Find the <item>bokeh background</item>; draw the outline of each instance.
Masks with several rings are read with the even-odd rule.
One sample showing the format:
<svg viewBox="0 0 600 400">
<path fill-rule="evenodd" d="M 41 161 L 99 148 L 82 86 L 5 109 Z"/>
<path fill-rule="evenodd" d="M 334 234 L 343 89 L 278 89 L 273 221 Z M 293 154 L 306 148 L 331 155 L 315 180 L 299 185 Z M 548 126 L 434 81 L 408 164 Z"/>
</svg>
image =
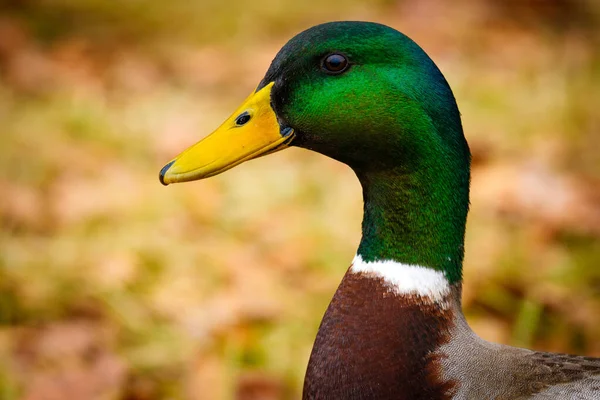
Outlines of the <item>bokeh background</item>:
<svg viewBox="0 0 600 400">
<path fill-rule="evenodd" d="M 216 127 L 258 83 L 278 49 L 294 34 L 319 22 L 344 19 L 373 20 L 393 26 L 416 40 L 440 66 L 456 95 L 473 155 L 472 203 L 466 243 L 464 307 L 474 331 L 489 340 L 552 351 L 600 355 L 600 3 L 593 0 L 417 0 L 194 1 L 4 0 L 0 1 L 0 396 L 1 400 L 88 399 L 210 399 L 274 400 L 298 398 L 311 346 L 323 313 L 360 241 L 361 189 L 349 168 L 316 154 L 295 148 L 252 162 L 205 181 L 162 188 L 156 175 L 165 162 Z"/>
</svg>

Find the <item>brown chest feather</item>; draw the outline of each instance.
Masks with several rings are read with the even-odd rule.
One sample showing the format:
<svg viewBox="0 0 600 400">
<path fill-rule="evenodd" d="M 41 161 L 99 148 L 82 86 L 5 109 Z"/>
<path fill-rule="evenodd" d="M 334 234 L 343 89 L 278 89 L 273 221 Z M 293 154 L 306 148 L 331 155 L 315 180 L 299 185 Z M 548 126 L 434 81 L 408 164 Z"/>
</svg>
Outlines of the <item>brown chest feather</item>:
<svg viewBox="0 0 600 400">
<path fill-rule="evenodd" d="M 452 312 L 417 296 L 397 295 L 391 293 L 382 280 L 348 272 L 344 278 L 324 316 L 310 358 L 304 386 L 303 399 L 392 399 L 396 400 L 411 399 L 451 399 L 457 384 L 453 381 L 445 381 L 441 378 L 440 359 L 443 355 L 435 351 L 448 340 L 453 319 Z"/>
</svg>

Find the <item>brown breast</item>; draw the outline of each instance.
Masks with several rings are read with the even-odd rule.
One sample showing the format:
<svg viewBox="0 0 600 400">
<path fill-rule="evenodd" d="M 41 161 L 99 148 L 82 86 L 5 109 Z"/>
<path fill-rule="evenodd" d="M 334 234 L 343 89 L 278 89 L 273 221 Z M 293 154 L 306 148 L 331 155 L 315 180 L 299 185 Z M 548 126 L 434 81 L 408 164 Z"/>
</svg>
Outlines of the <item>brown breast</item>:
<svg viewBox="0 0 600 400">
<path fill-rule="evenodd" d="M 343 279 L 326 312 L 318 332 L 309 363 L 304 385 L 303 399 L 380 399 L 409 400 L 424 399 L 431 400 L 451 399 L 457 382 L 441 379 L 440 359 L 443 355 L 435 350 L 448 341 L 453 319 L 452 311 L 418 296 L 397 295 L 389 291 L 382 279 L 348 272 Z"/>
</svg>

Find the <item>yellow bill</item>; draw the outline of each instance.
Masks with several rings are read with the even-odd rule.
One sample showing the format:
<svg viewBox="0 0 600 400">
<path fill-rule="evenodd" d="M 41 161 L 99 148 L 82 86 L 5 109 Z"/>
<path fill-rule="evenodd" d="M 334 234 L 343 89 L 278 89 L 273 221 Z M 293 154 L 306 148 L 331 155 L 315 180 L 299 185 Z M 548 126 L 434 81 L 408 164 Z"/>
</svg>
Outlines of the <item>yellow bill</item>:
<svg viewBox="0 0 600 400">
<path fill-rule="evenodd" d="M 278 151 L 286 147 L 294 136 L 294 131 L 288 128 L 282 131 L 270 102 L 272 82 L 258 91 L 251 94 L 237 110 L 216 130 L 211 134 L 186 150 L 166 165 L 160 172 L 159 179 L 165 185 L 172 183 L 196 180 L 216 175 L 225 171 L 245 161 Z"/>
</svg>

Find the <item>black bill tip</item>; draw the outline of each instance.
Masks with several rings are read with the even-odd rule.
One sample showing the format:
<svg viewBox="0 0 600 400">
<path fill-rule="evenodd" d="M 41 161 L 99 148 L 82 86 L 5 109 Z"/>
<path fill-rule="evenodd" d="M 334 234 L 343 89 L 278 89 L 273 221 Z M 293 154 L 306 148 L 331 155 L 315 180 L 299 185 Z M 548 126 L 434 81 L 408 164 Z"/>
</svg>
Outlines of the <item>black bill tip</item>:
<svg viewBox="0 0 600 400">
<path fill-rule="evenodd" d="M 175 161 L 175 159 L 164 166 L 161 170 L 159 174 L 159 179 L 162 185 L 166 186 L 169 184 L 165 182 L 164 179 L 166 173 Z"/>
</svg>

